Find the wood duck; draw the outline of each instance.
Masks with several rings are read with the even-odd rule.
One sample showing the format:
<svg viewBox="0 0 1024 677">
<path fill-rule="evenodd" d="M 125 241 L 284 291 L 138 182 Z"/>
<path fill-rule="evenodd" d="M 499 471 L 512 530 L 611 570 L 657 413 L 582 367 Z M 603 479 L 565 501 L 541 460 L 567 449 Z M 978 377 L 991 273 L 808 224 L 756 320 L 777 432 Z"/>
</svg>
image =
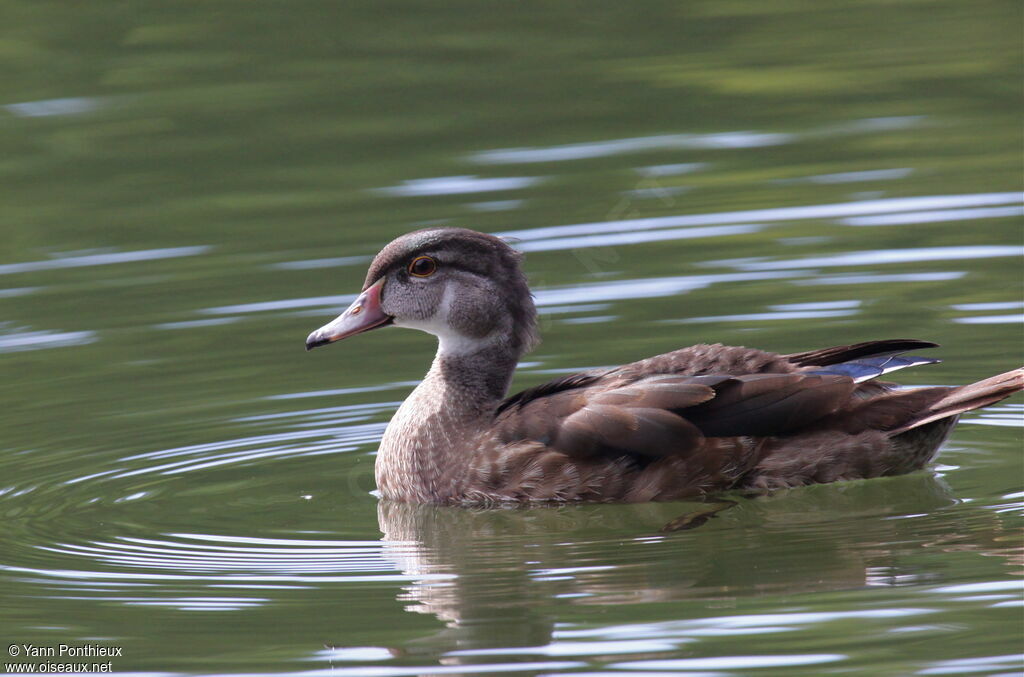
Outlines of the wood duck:
<svg viewBox="0 0 1024 677">
<path fill-rule="evenodd" d="M 383 326 L 409 327 L 436 335 L 439 347 L 428 374 L 398 409 L 383 435 L 374 469 L 381 496 L 403 502 L 476 505 L 523 502 L 631 502 L 681 500 L 729 490 L 764 491 L 801 485 L 902 474 L 922 468 L 934 455 L 962 412 L 990 405 L 1024 388 L 1024 367 L 967 386 L 902 389 L 873 379 L 892 370 L 938 361 L 902 354 L 937 344 L 913 339 L 880 340 L 785 355 L 717 344 L 691 346 L 618 367 L 576 373 L 505 397 L 518 360 L 538 342 L 536 311 L 520 262 L 522 256 L 498 237 L 460 228 L 430 228 L 403 235 L 386 246 L 370 264 L 361 295 L 339 317 L 308 335 L 307 350 Z"/>
</svg>

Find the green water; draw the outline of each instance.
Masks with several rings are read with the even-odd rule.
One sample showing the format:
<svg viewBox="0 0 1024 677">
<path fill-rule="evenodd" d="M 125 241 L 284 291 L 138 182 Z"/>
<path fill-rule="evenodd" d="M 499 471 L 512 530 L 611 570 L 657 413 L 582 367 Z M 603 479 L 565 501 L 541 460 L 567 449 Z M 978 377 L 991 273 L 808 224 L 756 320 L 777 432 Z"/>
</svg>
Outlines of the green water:
<svg viewBox="0 0 1024 677">
<path fill-rule="evenodd" d="M 1022 49 L 1020 4 L 1004 1 L 581 3 L 92 2 L 5 0 L 0 14 L 0 649 L 12 663 L 109 661 L 113 672 L 157 673 L 810 675 L 1015 674 L 1022 669 L 1022 398 L 965 417 L 931 470 L 897 478 L 805 488 L 742 502 L 698 529 L 664 537 L 657 529 L 694 506 L 677 504 L 480 511 L 380 505 L 373 495 L 373 453 L 388 418 L 432 359 L 432 338 L 391 328 L 306 354 L 304 336 L 338 313 L 360 286 L 368 259 L 395 235 L 442 222 L 517 236 L 541 310 L 544 341 L 517 373 L 516 389 L 569 370 L 628 361 L 705 340 L 790 352 L 873 338 L 912 337 L 939 341 L 942 364 L 899 373 L 907 384 L 964 384 L 1022 362 Z M 113 658 L 24 657 L 28 644 L 118 647 Z"/>
</svg>

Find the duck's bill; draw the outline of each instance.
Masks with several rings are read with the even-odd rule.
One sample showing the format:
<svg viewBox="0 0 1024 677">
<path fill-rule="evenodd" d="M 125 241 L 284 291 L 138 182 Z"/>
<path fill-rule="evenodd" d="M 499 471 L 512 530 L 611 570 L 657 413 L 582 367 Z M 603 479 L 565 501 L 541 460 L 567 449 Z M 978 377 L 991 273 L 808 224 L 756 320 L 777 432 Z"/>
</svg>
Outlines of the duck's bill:
<svg viewBox="0 0 1024 677">
<path fill-rule="evenodd" d="M 381 310 L 381 291 L 386 278 L 382 278 L 361 293 L 353 303 L 336 319 L 311 333 L 306 340 L 306 349 L 309 350 L 391 323 L 393 318 Z"/>
</svg>

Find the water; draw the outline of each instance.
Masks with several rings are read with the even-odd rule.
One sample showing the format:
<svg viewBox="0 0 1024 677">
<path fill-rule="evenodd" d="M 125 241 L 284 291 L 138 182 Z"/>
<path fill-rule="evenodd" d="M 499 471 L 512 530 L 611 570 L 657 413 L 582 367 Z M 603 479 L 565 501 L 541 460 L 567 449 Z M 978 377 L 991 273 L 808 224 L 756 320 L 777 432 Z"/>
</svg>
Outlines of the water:
<svg viewBox="0 0 1024 677">
<path fill-rule="evenodd" d="M 30 663 L 109 660 L 113 671 L 144 673 L 811 675 L 1016 674 L 1022 669 L 1022 399 L 967 415 L 932 470 L 902 477 L 806 488 L 744 501 L 694 531 L 663 535 L 658 528 L 694 507 L 676 504 L 479 511 L 382 505 L 371 495 L 373 451 L 390 415 L 426 368 L 434 346 L 427 336 L 390 329 L 307 354 L 302 340 L 355 296 L 370 256 L 399 233 L 439 222 L 517 237 L 540 308 L 545 341 L 519 369 L 514 388 L 527 387 L 567 371 L 628 361 L 704 340 L 792 352 L 857 340 L 909 336 L 942 342 L 943 364 L 900 372 L 906 384 L 960 384 L 1011 368 L 1022 361 L 1020 7 L 1010 2 L 827 3 L 747 2 L 548 5 L 306 3 L 42 3 L 8 0 L 0 40 L 6 72 L 0 86 L 0 402 L 0 638 Z M 24 656 L 26 648 L 63 645 L 121 648 L 111 659 Z"/>
</svg>

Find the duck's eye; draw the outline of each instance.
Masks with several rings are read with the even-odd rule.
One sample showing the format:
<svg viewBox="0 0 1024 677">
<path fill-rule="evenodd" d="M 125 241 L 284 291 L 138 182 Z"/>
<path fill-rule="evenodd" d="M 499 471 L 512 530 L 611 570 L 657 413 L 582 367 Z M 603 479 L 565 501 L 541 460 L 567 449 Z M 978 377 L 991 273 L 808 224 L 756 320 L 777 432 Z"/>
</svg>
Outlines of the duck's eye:
<svg viewBox="0 0 1024 677">
<path fill-rule="evenodd" d="M 419 256 L 412 261 L 408 267 L 408 271 L 411 275 L 419 277 L 427 277 L 433 274 L 437 268 L 437 264 L 435 260 L 428 256 Z"/>
</svg>

